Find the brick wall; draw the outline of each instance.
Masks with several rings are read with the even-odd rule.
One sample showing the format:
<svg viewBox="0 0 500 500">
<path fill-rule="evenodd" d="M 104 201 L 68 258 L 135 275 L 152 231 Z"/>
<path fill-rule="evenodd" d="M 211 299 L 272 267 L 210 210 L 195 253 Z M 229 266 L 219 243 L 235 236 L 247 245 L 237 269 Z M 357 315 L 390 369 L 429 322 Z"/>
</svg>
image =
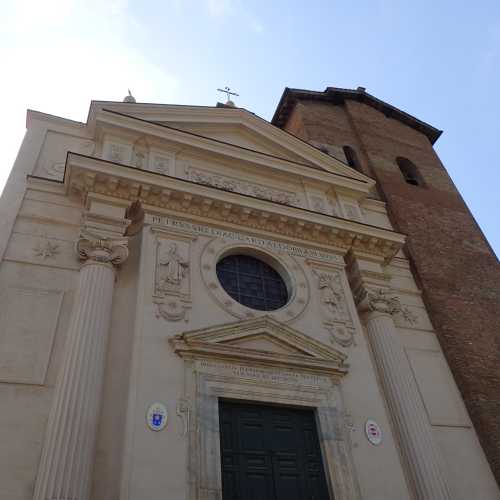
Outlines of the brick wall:
<svg viewBox="0 0 500 500">
<path fill-rule="evenodd" d="M 390 217 L 395 228 L 409 237 L 406 249 L 416 279 L 423 292 L 424 299 L 441 344 L 498 483 L 500 484 L 500 269 L 498 261 L 435 152 L 429 140 L 424 134 L 364 103 L 348 100 L 341 104 L 302 99 L 295 106 L 284 128 L 288 131 L 310 142 L 334 146 L 350 145 L 357 151 L 363 171 L 377 180 L 380 195 L 387 203 Z M 398 156 L 409 158 L 418 168 L 425 186 L 414 186 L 406 183 L 395 161 Z"/>
</svg>

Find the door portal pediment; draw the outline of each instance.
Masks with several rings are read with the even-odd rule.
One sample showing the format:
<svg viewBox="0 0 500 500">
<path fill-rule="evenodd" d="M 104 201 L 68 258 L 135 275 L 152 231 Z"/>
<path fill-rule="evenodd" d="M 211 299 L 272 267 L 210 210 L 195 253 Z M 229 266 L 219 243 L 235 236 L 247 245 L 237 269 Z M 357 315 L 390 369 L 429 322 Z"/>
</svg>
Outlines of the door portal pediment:
<svg viewBox="0 0 500 500">
<path fill-rule="evenodd" d="M 347 373 L 346 355 L 339 351 L 287 325 L 275 320 L 269 316 L 263 316 L 258 318 L 221 325 L 182 333 L 170 339 L 170 343 L 175 352 L 183 358 L 212 358 L 254 363 L 324 372 L 341 376 Z"/>
</svg>

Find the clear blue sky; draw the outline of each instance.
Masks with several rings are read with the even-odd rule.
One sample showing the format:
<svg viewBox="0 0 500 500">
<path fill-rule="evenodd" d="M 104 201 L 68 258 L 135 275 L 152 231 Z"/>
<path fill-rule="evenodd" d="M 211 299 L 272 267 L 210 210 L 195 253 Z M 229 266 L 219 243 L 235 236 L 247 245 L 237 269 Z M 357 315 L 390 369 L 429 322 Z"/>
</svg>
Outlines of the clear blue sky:
<svg viewBox="0 0 500 500">
<path fill-rule="evenodd" d="M 374 95 L 445 131 L 435 148 L 495 250 L 500 255 L 500 196 L 497 181 L 500 164 L 500 107 L 497 94 L 500 87 L 500 0 L 416 0 L 300 1 L 176 0 L 138 1 L 20 0 L 4 2 L 0 36 L 3 76 L 0 86 L 4 111 L 2 119 L 3 161 L 0 167 L 0 187 L 4 182 L 22 139 L 26 107 L 84 121 L 91 99 L 121 100 L 130 86 L 138 101 L 212 105 L 219 99 L 215 88 L 228 85 L 241 93 L 236 103 L 270 120 L 285 86 L 321 90 L 328 86 L 354 88 L 361 85 Z"/>
</svg>

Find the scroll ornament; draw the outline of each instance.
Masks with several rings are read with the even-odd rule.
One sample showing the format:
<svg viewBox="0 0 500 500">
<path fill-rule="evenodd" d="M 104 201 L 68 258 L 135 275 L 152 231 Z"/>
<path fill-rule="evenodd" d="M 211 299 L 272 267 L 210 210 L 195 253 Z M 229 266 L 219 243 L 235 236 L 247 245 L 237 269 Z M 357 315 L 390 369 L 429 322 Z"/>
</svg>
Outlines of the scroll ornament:
<svg viewBox="0 0 500 500">
<path fill-rule="evenodd" d="M 83 233 L 76 243 L 76 252 L 80 259 L 84 261 L 91 262 L 108 263 L 116 266 L 121 264 L 128 258 L 128 241 L 126 238 L 116 239 L 103 238 L 87 233 Z"/>
<path fill-rule="evenodd" d="M 390 315 L 401 314 L 405 321 L 411 324 L 417 323 L 417 318 L 415 314 L 410 311 L 407 307 L 402 306 L 399 298 L 391 293 L 390 290 L 381 288 L 376 288 L 372 289 L 363 289 L 358 299 L 358 303 L 361 309 L 390 314 Z"/>
</svg>

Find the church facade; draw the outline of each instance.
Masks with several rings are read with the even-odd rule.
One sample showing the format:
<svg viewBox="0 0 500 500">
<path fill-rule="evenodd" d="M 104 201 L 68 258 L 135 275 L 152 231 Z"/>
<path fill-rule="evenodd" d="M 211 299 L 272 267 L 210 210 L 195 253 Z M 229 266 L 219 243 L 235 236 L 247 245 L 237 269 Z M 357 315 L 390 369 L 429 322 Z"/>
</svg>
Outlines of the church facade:
<svg viewBox="0 0 500 500">
<path fill-rule="evenodd" d="M 376 175 L 357 165 L 355 145 L 303 137 L 311 123 L 299 120 L 282 99 L 273 125 L 235 106 L 202 107 L 92 101 L 86 124 L 29 110 L 26 136 L 0 202 L 0 444 L 0 500 L 134 500 L 157 499 L 190 500 L 499 499 L 500 493 L 487 458 L 433 324 L 432 311 L 413 275 L 406 234 L 392 224 Z M 408 178 L 420 174 L 407 167 Z"/>
</svg>

